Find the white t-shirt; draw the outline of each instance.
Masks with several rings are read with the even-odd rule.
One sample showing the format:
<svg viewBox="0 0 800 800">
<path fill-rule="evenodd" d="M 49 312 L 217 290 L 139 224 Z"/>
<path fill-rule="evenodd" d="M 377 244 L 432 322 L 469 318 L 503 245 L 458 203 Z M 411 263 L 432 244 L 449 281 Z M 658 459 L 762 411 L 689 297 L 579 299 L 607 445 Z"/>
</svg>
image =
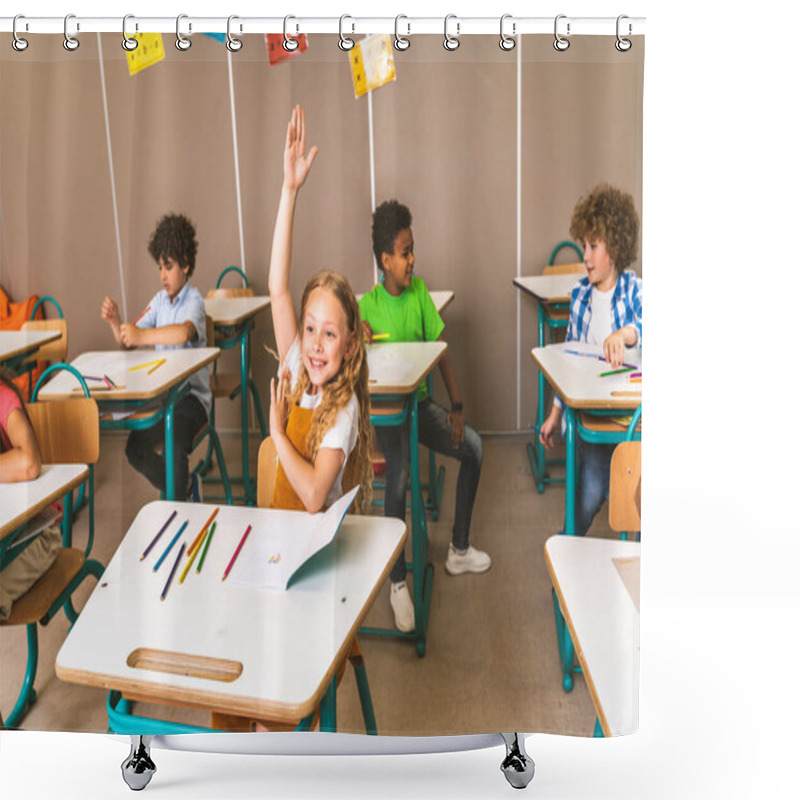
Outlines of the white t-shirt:
<svg viewBox="0 0 800 800">
<path fill-rule="evenodd" d="M 591 320 L 587 332 L 586 341 L 591 344 L 602 345 L 606 338 L 613 332 L 612 325 L 613 319 L 612 310 L 613 288 L 606 292 L 599 291 L 596 287 L 592 287 L 591 294 Z"/>
<path fill-rule="evenodd" d="M 353 393 L 346 404 L 338 413 L 334 423 L 325 434 L 320 444 L 320 448 L 338 449 L 344 452 L 345 458 L 341 468 L 326 499 L 325 505 L 329 506 L 343 495 L 342 480 L 349 455 L 355 446 L 358 434 L 359 409 L 356 395 Z M 292 390 L 296 386 L 302 364 L 302 358 L 299 333 L 286 355 L 285 366 L 290 369 Z M 304 392 L 299 407 L 314 410 L 321 400 L 322 391 L 312 395 Z"/>
</svg>

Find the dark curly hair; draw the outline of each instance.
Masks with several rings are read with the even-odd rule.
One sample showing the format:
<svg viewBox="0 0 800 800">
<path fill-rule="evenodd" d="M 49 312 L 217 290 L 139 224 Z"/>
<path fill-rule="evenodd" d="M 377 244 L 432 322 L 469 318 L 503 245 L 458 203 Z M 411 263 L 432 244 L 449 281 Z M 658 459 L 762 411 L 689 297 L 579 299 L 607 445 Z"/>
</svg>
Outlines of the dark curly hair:
<svg viewBox="0 0 800 800">
<path fill-rule="evenodd" d="M 639 221 L 632 195 L 608 184 L 604 183 L 597 186 L 587 195 L 581 198 L 574 208 L 570 228 L 570 236 L 577 241 L 603 241 L 615 267 L 620 272 L 630 265 L 637 255 L 637 243 L 639 228 Z"/>
<path fill-rule="evenodd" d="M 157 262 L 161 259 L 172 258 L 180 267 L 189 266 L 188 276 L 194 273 L 197 248 L 196 233 L 194 225 L 186 216 L 179 214 L 167 214 L 160 219 L 149 241 L 148 250 L 153 259 Z"/>
<path fill-rule="evenodd" d="M 408 207 L 395 200 L 383 202 L 373 213 L 372 224 L 372 240 L 373 250 L 378 265 L 382 270 L 382 253 L 394 254 L 395 239 L 400 231 L 411 227 L 412 221 L 411 213 Z"/>
</svg>

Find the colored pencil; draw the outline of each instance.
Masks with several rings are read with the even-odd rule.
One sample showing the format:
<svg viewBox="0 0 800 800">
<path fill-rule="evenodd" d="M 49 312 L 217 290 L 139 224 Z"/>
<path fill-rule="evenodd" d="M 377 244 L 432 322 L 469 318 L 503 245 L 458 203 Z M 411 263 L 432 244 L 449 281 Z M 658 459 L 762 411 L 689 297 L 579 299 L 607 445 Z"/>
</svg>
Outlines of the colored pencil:
<svg viewBox="0 0 800 800">
<path fill-rule="evenodd" d="M 190 557 L 187 564 L 184 569 L 179 579 L 179 583 L 182 584 L 201 548 L 198 546 Z"/>
<path fill-rule="evenodd" d="M 183 542 L 171 570 L 165 586 L 159 599 L 164 600 L 169 589 L 179 562 L 182 557 L 185 547 L 185 542 Z"/>
<path fill-rule="evenodd" d="M 586 353 L 578 351 L 572 350 L 565 350 L 564 352 L 568 354 L 573 355 L 584 357 L 590 357 L 607 363 L 607 360 L 604 356 L 592 353 Z M 628 364 L 623 362 L 622 366 L 631 368 L 636 370 L 636 365 Z"/>
<path fill-rule="evenodd" d="M 636 367 L 624 367 L 617 369 L 608 371 L 600 373 L 599 376 L 602 377 L 624 373 L 636 369 Z"/>
<path fill-rule="evenodd" d="M 159 362 L 159 361 L 163 363 L 164 359 L 156 359 L 145 363 L 139 364 L 130 368 L 129 371 L 134 371 L 148 367 L 151 367 Z"/>
<path fill-rule="evenodd" d="M 86 380 L 90 380 L 103 382 L 105 378 L 101 377 L 85 375 L 82 375 L 83 379 Z"/>
<path fill-rule="evenodd" d="M 223 582 L 226 579 L 236 560 L 253 525 L 248 525 L 248 526 L 243 535 L 222 577 Z"/>
<path fill-rule="evenodd" d="M 389 333 L 374 333 L 372 337 L 373 341 L 378 340 L 383 340 L 391 338 Z"/>
<path fill-rule="evenodd" d="M 132 324 L 135 325 L 139 322 L 144 315 L 150 310 L 150 306 L 148 306 L 133 322 Z"/>
<path fill-rule="evenodd" d="M 637 377 L 641 378 L 642 374 L 641 372 L 633 372 L 630 377 L 633 378 L 637 378 Z"/>
<path fill-rule="evenodd" d="M 177 514 L 177 510 L 173 510 L 172 513 L 164 524 L 144 551 L 140 559 L 140 560 L 144 560 L 157 542 L 163 533 L 170 524 Z"/>
<path fill-rule="evenodd" d="M 153 365 L 151 369 L 149 369 L 147 373 L 148 375 L 155 371 L 158 368 L 165 363 L 165 359 L 162 358 Z"/>
<path fill-rule="evenodd" d="M 210 543 L 212 537 L 214 533 L 216 525 L 216 520 L 212 524 L 208 534 L 205 538 L 205 542 L 203 547 L 203 551 L 198 564 L 196 571 L 199 574 L 201 571 Z"/>
<path fill-rule="evenodd" d="M 109 385 L 113 388 L 117 388 L 117 384 L 107 375 L 105 373 L 103 376 L 103 380 Z"/>
<path fill-rule="evenodd" d="M 154 572 L 158 570 L 160 566 L 174 545 L 177 540 L 183 532 L 188 524 L 188 518 L 182 525 L 158 560 L 153 568 Z"/>
<path fill-rule="evenodd" d="M 195 548 L 199 543 L 203 535 L 216 516 L 220 507 L 216 507 L 193 541 L 188 550 L 187 555 L 191 555 Z"/>
</svg>

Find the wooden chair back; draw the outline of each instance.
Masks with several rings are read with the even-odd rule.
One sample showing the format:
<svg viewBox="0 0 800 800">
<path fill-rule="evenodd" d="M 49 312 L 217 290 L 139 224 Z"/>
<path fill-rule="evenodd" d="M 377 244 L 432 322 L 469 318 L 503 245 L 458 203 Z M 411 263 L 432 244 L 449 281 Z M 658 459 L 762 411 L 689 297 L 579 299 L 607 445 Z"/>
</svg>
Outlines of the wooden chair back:
<svg viewBox="0 0 800 800">
<path fill-rule="evenodd" d="M 270 506 L 273 498 L 277 469 L 278 455 L 272 437 L 266 437 L 262 442 L 259 449 L 258 462 L 257 489 L 257 506 L 262 508 Z"/>
<path fill-rule="evenodd" d="M 585 272 L 585 266 L 583 262 L 574 262 L 576 263 L 546 265 L 543 269 L 542 274 L 545 275 L 566 274 L 579 273 Z"/>
<path fill-rule="evenodd" d="M 618 532 L 633 532 L 641 530 L 640 502 L 641 488 L 641 442 L 630 441 L 621 443 L 614 450 L 611 461 L 609 495 L 609 523 L 611 528 Z"/>
<path fill-rule="evenodd" d="M 81 398 L 44 402 L 37 402 L 27 405 L 26 409 L 37 439 L 43 463 L 69 463 L 92 464 L 97 462 L 100 450 L 99 415 L 97 404 L 93 398 Z"/>
<path fill-rule="evenodd" d="M 250 287 L 223 287 L 209 290 L 206 295 L 206 299 L 219 298 L 227 298 L 250 297 L 254 296 L 254 290 Z"/>
<path fill-rule="evenodd" d="M 215 346 L 215 333 L 213 319 L 206 313 L 206 346 L 211 347 Z M 216 360 L 215 365 L 216 367 Z"/>
<path fill-rule="evenodd" d="M 52 363 L 66 361 L 67 351 L 67 324 L 65 319 L 38 320 L 28 321 L 22 324 L 21 330 L 42 331 L 58 330 L 62 333 L 59 339 L 41 346 L 36 352 L 36 360 Z"/>
</svg>

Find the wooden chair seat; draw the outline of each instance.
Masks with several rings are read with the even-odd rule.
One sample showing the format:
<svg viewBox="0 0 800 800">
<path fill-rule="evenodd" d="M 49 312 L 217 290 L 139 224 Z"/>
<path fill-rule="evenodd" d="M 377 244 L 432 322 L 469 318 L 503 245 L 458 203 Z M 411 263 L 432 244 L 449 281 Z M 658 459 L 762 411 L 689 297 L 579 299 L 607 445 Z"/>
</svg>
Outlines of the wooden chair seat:
<svg viewBox="0 0 800 800">
<path fill-rule="evenodd" d="M 395 401 L 373 401 L 371 404 L 371 414 L 375 416 L 391 416 L 397 414 L 402 413 L 405 404 L 404 400 L 399 400 Z"/>
<path fill-rule="evenodd" d="M 240 375 L 237 373 L 212 373 L 210 377 L 210 384 L 211 392 L 213 397 L 229 397 L 239 388 L 240 382 Z"/>
<path fill-rule="evenodd" d="M 62 548 L 58 553 L 55 561 L 51 566 L 27 592 L 13 603 L 10 616 L 0 624 L 5 626 L 26 625 L 38 622 L 49 612 L 53 604 L 70 583 L 79 573 L 83 567 L 86 559 L 83 551 L 73 548 Z"/>
<path fill-rule="evenodd" d="M 580 422 L 583 427 L 589 430 L 599 432 L 625 432 L 629 426 L 615 420 L 615 419 L 586 412 L 580 412 Z M 641 432 L 641 420 L 637 425 L 636 430 Z"/>
</svg>

